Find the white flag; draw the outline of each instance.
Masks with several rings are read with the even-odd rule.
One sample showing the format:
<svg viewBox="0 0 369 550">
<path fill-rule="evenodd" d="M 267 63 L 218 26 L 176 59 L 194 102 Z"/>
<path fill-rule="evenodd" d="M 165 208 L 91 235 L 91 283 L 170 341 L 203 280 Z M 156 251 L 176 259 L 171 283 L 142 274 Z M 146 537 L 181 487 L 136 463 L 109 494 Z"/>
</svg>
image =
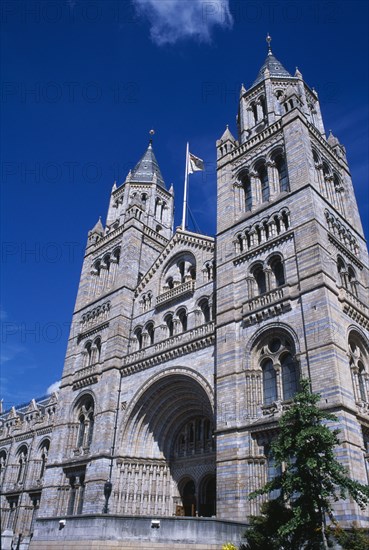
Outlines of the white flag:
<svg viewBox="0 0 369 550">
<path fill-rule="evenodd" d="M 201 159 L 190 153 L 189 152 L 188 165 L 188 174 L 191 174 L 198 171 L 203 171 L 204 169 L 204 161 Z"/>
</svg>

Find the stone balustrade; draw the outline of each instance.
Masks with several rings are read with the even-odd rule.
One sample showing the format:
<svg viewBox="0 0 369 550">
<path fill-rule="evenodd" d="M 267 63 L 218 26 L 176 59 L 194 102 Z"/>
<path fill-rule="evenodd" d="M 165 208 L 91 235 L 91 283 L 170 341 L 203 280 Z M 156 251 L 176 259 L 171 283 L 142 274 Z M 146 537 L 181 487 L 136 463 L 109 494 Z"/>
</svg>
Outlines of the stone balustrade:
<svg viewBox="0 0 369 550">
<path fill-rule="evenodd" d="M 173 336 L 148 347 L 127 355 L 123 360 L 123 366 L 133 364 L 147 359 L 151 357 L 192 342 L 197 340 L 201 340 L 214 333 L 215 327 L 214 321 L 207 323 L 193 329 Z"/>
<path fill-rule="evenodd" d="M 178 285 L 173 288 L 168 290 L 161 294 L 156 298 L 156 307 L 160 306 L 173 300 L 184 295 L 193 293 L 195 288 L 195 280 L 191 280 Z"/>
<path fill-rule="evenodd" d="M 243 305 L 242 313 L 245 314 L 263 307 L 278 301 L 285 297 L 288 293 L 286 288 L 278 288 L 274 290 L 256 297 L 250 300 Z"/>
</svg>

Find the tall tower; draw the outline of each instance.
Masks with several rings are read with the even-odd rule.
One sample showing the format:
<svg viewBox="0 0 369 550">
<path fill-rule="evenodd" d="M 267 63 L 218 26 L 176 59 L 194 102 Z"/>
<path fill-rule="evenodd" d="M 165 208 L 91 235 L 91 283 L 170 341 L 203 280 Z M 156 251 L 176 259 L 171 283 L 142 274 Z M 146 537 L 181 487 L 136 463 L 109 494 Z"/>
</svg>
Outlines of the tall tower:
<svg viewBox="0 0 369 550">
<path fill-rule="evenodd" d="M 134 293 L 138 283 L 171 238 L 173 229 L 173 188 L 167 190 L 150 142 L 147 150 L 121 186 L 113 185 L 105 228 L 100 219 L 89 233 L 76 302 L 60 390 L 60 404 L 54 430 L 53 443 L 44 484 L 47 489 L 44 493 L 40 514 L 46 517 L 61 514 L 74 514 L 85 513 L 101 513 L 104 501 L 103 483 L 111 476 L 110 459 L 114 436 L 114 426 L 122 360 L 130 351 Z"/>
<path fill-rule="evenodd" d="M 322 406 L 338 415 L 341 434 L 340 458 L 353 478 L 368 483 L 369 406 L 368 273 L 368 256 L 344 148 L 332 134 L 326 136 L 317 93 L 307 85 L 299 71 L 292 76 L 272 53 L 268 36 L 268 55 L 250 89 L 241 88 L 238 115 L 238 141 L 227 128 L 217 145 L 218 190 L 217 225 L 217 314 L 216 383 L 217 405 L 217 517 L 242 519 L 257 512 L 260 501 L 247 501 L 248 494 L 265 483 L 273 474 L 274 466 L 270 456 L 270 447 L 280 415 L 297 389 L 301 377 L 310 378 L 313 390 L 322 393 Z M 365 524 L 368 515 L 349 501 L 337 506 L 337 518 L 343 520 L 349 517 Z"/>
</svg>

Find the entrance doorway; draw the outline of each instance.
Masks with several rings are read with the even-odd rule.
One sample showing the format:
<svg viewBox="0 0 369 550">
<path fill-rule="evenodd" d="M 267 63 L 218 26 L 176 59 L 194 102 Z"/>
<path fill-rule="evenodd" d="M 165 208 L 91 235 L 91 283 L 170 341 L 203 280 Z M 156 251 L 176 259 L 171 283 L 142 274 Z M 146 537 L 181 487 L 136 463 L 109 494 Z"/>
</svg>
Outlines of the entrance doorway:
<svg viewBox="0 0 369 550">
<path fill-rule="evenodd" d="M 193 480 L 188 480 L 184 485 L 181 492 L 182 504 L 184 511 L 184 515 L 187 516 L 195 517 L 197 508 L 196 507 L 195 484 Z"/>
<path fill-rule="evenodd" d="M 205 477 L 202 481 L 200 485 L 200 489 L 199 493 L 200 497 L 199 508 L 199 515 L 205 517 L 211 517 L 216 515 L 216 480 L 214 475 L 210 475 Z"/>
</svg>

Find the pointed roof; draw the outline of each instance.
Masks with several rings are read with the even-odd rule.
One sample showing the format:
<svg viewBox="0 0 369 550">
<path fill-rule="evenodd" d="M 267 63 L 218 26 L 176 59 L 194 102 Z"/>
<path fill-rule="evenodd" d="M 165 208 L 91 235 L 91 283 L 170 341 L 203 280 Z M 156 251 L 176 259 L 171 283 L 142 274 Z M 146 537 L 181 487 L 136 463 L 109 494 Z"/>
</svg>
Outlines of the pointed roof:
<svg viewBox="0 0 369 550">
<path fill-rule="evenodd" d="M 100 215 L 99 219 L 92 230 L 89 232 L 93 233 L 97 233 L 103 236 L 104 230 L 101 220 L 101 216 Z"/>
<path fill-rule="evenodd" d="M 148 148 L 143 156 L 132 171 L 130 181 L 133 182 L 153 182 L 156 176 L 157 182 L 160 186 L 165 188 L 165 184 L 157 161 L 152 147 L 152 141 L 150 140 Z"/>
<path fill-rule="evenodd" d="M 283 66 L 277 59 L 273 54 L 271 48 L 271 43 L 272 39 L 268 32 L 266 39 L 268 46 L 268 54 L 266 59 L 264 63 L 260 69 L 256 79 L 253 84 L 252 87 L 258 84 L 263 81 L 266 76 L 275 78 L 292 77 L 292 76 Z"/>
<path fill-rule="evenodd" d="M 224 142 L 225 141 L 229 140 L 234 143 L 236 141 L 229 129 L 229 127 L 230 126 L 226 125 L 226 128 L 223 134 L 220 139 L 220 140 Z"/>
</svg>

